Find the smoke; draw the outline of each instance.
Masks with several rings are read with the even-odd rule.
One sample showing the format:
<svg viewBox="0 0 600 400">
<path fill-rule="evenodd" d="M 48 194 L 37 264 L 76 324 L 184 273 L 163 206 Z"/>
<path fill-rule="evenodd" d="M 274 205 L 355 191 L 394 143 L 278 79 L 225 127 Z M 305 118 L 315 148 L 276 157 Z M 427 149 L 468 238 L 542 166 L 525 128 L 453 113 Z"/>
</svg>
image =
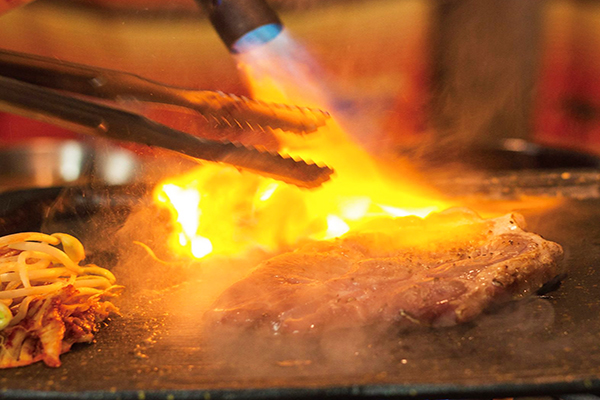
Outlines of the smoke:
<svg viewBox="0 0 600 400">
<path fill-rule="evenodd" d="M 219 386 L 230 385 L 233 381 L 240 385 L 297 385 L 321 383 L 329 385 L 368 382 L 436 382 L 466 376 L 477 367 L 486 371 L 510 369 L 510 365 L 537 367 L 543 358 L 539 354 L 544 347 L 563 348 L 564 341 L 554 341 L 552 329 L 555 324 L 555 313 L 551 301 L 535 297 L 503 305 L 489 311 L 470 323 L 448 328 L 433 328 L 418 326 L 400 328 L 394 325 L 352 326 L 342 329 L 324 330 L 318 334 L 296 335 L 274 335 L 268 330 L 207 325 L 204 315 L 223 291 L 244 277 L 265 259 L 273 255 L 258 251 L 235 258 L 214 258 L 204 261 L 176 260 L 166 247 L 166 238 L 170 230 L 169 219 L 153 206 L 143 206 L 132 214 L 125 225 L 114 235 L 115 243 L 119 243 L 119 259 L 113 270 L 127 290 L 119 302 L 127 326 L 145 330 L 133 351 L 139 362 L 167 370 L 174 366 L 189 365 L 189 370 L 174 378 L 174 382 L 200 381 Z M 133 241 L 145 242 L 162 261 L 157 260 Z"/>
<path fill-rule="evenodd" d="M 470 151 L 477 151 L 498 145 L 502 139 L 511 138 L 529 139 L 531 132 L 531 112 L 534 98 L 543 2 L 537 0 L 524 2 L 516 0 L 454 1 L 440 2 L 436 8 L 433 24 L 433 51 L 434 83 L 432 101 L 432 131 L 430 139 L 422 150 L 430 162 L 442 164 L 460 160 L 460 155 Z"/>
</svg>

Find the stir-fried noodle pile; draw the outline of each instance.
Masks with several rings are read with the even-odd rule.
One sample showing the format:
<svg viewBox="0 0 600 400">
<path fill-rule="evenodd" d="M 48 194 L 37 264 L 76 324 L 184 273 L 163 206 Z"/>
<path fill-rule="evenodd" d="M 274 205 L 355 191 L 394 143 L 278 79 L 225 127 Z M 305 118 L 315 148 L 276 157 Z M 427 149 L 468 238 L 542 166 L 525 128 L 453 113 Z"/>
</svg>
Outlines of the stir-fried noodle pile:
<svg viewBox="0 0 600 400">
<path fill-rule="evenodd" d="M 48 365 L 59 366 L 58 356 L 68 350 L 73 343 L 91 341 L 98 322 L 106 318 L 108 314 L 116 309 L 106 298 L 114 296 L 122 288 L 115 285 L 115 276 L 108 270 L 92 264 L 78 265 L 85 257 L 83 245 L 74 237 L 63 233 L 47 234 L 28 232 L 0 237 L 0 368 L 24 365 L 43 359 Z M 53 331 L 47 326 L 56 323 L 58 328 Z M 52 331 L 53 335 L 47 335 L 47 331 Z"/>
</svg>

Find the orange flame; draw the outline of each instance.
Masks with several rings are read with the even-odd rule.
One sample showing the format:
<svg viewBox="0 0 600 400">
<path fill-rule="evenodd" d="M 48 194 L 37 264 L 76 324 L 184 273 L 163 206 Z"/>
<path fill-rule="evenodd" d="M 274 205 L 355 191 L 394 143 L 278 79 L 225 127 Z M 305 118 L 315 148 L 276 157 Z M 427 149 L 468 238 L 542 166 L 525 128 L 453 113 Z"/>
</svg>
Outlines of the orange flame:
<svg viewBox="0 0 600 400">
<path fill-rule="evenodd" d="M 303 136 L 276 132 L 284 152 L 307 159 L 325 163 L 335 169 L 333 179 L 317 189 L 307 190 L 221 165 L 205 165 L 182 176 L 172 178 L 158 185 L 154 193 L 156 200 L 171 210 L 178 227 L 171 237 L 170 244 L 175 253 L 201 258 L 209 255 L 238 255 L 258 247 L 270 251 L 296 245 L 300 241 L 308 239 L 331 239 L 356 228 L 375 217 L 416 215 L 422 217 L 448 206 L 437 193 L 417 183 L 408 166 L 399 161 L 388 165 L 378 162 L 359 146 L 334 121 L 318 132 Z M 327 96 L 320 92 L 320 86 L 303 66 L 307 59 L 293 60 L 275 44 L 274 49 L 265 46 L 239 60 L 241 69 L 246 75 L 254 96 L 263 100 L 319 106 L 333 111 Z M 285 68 L 291 65 L 295 67 L 291 76 Z M 289 43 L 284 43 L 286 51 L 290 48 Z"/>
</svg>

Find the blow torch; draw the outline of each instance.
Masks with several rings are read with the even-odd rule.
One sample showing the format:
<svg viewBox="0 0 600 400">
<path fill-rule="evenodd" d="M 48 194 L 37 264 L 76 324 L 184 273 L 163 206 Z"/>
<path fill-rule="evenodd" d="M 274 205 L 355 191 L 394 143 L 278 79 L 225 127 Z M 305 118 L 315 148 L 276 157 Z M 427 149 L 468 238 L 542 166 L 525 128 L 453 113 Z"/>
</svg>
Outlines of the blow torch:
<svg viewBox="0 0 600 400">
<path fill-rule="evenodd" d="M 282 23 L 275 11 L 271 8 L 265 0 L 196 0 L 208 13 L 210 21 L 223 42 L 232 53 L 242 53 L 254 47 L 259 46 L 272 40 L 282 31 L 283 27 Z"/>
</svg>

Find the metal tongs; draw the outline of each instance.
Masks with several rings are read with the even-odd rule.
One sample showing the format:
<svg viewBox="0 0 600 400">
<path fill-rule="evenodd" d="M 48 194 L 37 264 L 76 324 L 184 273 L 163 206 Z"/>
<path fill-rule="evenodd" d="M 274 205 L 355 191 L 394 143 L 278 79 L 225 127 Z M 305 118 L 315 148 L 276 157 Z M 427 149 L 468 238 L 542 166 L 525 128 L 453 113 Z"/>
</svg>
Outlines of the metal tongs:
<svg viewBox="0 0 600 400">
<path fill-rule="evenodd" d="M 58 125 L 77 132 L 96 135 L 112 139 L 161 147 L 195 158 L 228 164 L 303 187 L 316 187 L 328 180 L 333 171 L 328 167 L 272 152 L 227 141 L 219 141 L 202 138 L 165 126 L 139 114 L 71 95 L 67 92 L 98 98 L 118 101 L 124 99 L 183 107 L 198 113 L 219 126 L 230 128 L 251 129 L 277 128 L 297 133 L 306 133 L 314 131 L 325 124 L 330 115 L 321 110 L 264 102 L 219 92 L 178 88 L 154 82 L 130 73 L 75 64 L 32 55 L 0 50 L 0 110 Z"/>
</svg>

